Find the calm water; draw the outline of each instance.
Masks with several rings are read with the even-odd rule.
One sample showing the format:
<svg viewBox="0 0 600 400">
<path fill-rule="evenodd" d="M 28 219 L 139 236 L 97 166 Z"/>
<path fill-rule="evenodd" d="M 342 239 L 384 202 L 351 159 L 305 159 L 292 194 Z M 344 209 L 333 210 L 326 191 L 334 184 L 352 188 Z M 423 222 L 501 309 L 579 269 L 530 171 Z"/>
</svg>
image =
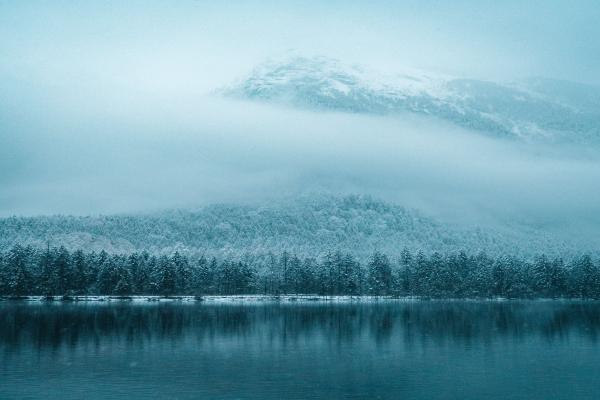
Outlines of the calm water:
<svg viewBox="0 0 600 400">
<path fill-rule="evenodd" d="M 338 399 L 600 399 L 600 302 L 427 302 L 360 304 L 291 304 L 217 305 L 195 304 L 29 304 L 0 302 L 0 399 Z"/>
</svg>

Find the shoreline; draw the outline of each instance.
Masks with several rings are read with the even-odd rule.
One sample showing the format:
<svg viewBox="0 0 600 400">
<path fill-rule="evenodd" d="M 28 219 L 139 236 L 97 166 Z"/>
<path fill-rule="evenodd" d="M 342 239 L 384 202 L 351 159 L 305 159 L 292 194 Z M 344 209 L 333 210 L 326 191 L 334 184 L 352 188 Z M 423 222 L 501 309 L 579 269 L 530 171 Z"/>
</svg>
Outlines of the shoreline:
<svg viewBox="0 0 600 400">
<path fill-rule="evenodd" d="M 255 303 L 360 303 L 395 302 L 438 301 L 463 301 L 486 302 L 535 301 L 550 301 L 554 302 L 575 301 L 598 301 L 594 299 L 568 298 L 506 298 L 502 297 L 486 298 L 438 298 L 411 296 L 384 296 L 362 295 L 351 296 L 347 295 L 335 295 L 327 296 L 323 295 L 301 294 L 291 295 L 284 295 L 185 295 L 172 296 L 150 295 L 133 295 L 129 296 L 107 295 L 44 296 L 0 296 L 0 302 L 51 303 L 67 304 L 72 303 L 169 303 L 189 303 L 232 304 Z"/>
</svg>

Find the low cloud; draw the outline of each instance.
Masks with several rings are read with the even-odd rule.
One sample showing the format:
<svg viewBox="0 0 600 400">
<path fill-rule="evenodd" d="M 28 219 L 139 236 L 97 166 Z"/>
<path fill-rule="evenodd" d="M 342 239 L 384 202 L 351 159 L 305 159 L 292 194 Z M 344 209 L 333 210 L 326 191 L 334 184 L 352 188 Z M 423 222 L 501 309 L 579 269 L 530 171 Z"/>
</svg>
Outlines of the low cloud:
<svg viewBox="0 0 600 400">
<path fill-rule="evenodd" d="M 27 125 L 16 139 L 12 136 L 0 138 L 4 167 L 0 176 L 0 212 L 5 216 L 13 214 L 86 214 L 145 211 L 173 207 L 192 207 L 215 202 L 258 202 L 314 191 L 341 193 L 367 193 L 453 221 L 482 224 L 498 222 L 542 226 L 594 226 L 599 223 L 600 159 L 588 151 L 583 158 L 573 147 L 567 150 L 486 138 L 437 120 L 408 114 L 391 117 L 376 117 L 337 113 L 306 112 L 280 107 L 203 97 L 164 103 L 140 98 L 138 109 L 123 116 L 116 110 L 90 115 L 78 112 L 78 118 L 72 121 L 57 117 L 58 111 L 47 115 L 33 108 L 26 119 L 13 121 L 14 126 Z"/>
</svg>

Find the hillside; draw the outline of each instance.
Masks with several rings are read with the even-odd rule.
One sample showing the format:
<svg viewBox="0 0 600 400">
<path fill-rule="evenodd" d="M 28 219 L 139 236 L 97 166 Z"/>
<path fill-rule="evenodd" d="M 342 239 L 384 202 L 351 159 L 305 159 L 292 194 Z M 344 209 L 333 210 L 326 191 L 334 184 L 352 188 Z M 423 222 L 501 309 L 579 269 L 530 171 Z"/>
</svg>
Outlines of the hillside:
<svg viewBox="0 0 600 400">
<path fill-rule="evenodd" d="M 8 248 L 16 243 L 29 244 L 37 247 L 65 245 L 68 249 L 105 250 L 112 252 L 128 252 L 134 250 L 147 250 L 154 253 L 167 253 L 177 250 L 189 253 L 201 253 L 236 257 L 245 254 L 263 255 L 269 252 L 291 251 L 300 255 L 309 256 L 339 249 L 364 258 L 376 249 L 395 256 L 405 247 L 413 251 L 421 249 L 427 252 L 465 250 L 475 253 L 481 251 L 494 254 L 533 255 L 539 252 L 566 255 L 582 250 L 577 243 L 565 242 L 547 233 L 527 228 L 484 229 L 475 227 L 460 227 L 442 223 L 419 212 L 364 196 L 337 197 L 325 195 L 312 195 L 264 206 L 234 205 L 214 205 L 194 210 L 176 210 L 145 214 L 115 215 L 88 217 L 66 216 L 18 217 L 0 219 L 0 250 Z"/>
</svg>

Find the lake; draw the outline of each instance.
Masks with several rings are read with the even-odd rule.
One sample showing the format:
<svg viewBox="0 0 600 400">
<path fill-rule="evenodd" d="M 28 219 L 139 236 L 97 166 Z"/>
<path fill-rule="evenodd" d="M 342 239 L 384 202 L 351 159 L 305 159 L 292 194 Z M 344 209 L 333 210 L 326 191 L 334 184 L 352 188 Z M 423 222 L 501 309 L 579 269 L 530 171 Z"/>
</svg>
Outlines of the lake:
<svg viewBox="0 0 600 400">
<path fill-rule="evenodd" d="M 405 399 L 600 399 L 600 302 L 550 301 L 390 301 L 365 303 L 331 303 L 317 302 L 283 303 L 269 302 L 244 304 L 91 302 L 81 303 L 32 303 L 4 301 L 0 303 L 0 399 Z"/>
</svg>

